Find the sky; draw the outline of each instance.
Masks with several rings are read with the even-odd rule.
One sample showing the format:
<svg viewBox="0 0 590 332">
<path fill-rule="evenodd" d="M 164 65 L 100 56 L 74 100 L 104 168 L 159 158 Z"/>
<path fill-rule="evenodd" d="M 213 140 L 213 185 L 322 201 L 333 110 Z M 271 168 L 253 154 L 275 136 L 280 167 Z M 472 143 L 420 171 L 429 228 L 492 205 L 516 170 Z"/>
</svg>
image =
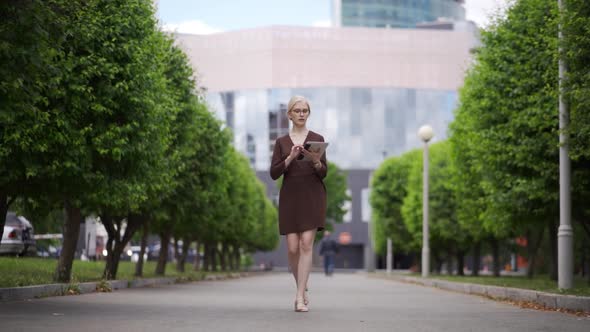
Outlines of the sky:
<svg viewBox="0 0 590 332">
<path fill-rule="evenodd" d="M 184 33 L 209 34 L 218 32 L 275 25 L 306 26 L 326 27 L 331 26 L 331 0 L 249 0 L 245 1 L 231 0 L 156 0 L 159 20 L 165 30 Z M 504 7 L 509 0 L 465 0 L 466 18 L 473 21 L 480 27 L 485 27 L 489 22 L 489 15 Z"/>
</svg>

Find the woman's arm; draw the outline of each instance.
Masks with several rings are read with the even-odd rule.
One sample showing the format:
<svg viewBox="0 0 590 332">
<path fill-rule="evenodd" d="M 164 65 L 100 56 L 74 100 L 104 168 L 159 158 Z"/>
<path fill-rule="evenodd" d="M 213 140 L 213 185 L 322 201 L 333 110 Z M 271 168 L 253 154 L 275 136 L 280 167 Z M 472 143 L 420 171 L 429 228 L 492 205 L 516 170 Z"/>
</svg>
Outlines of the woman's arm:
<svg viewBox="0 0 590 332">
<path fill-rule="evenodd" d="M 321 157 L 319 163 L 314 164 L 314 168 L 316 172 L 321 179 L 323 179 L 326 177 L 327 173 L 328 166 L 327 164 L 326 153 L 324 152 Z"/>
<path fill-rule="evenodd" d="M 285 173 L 288 167 L 294 158 L 294 155 L 297 156 L 298 152 L 291 151 L 291 154 L 284 160 L 282 160 L 282 151 L 278 138 L 275 142 L 271 163 L 270 174 L 272 179 L 276 180 Z M 295 146 L 292 150 L 293 150 L 297 147 Z"/>
<path fill-rule="evenodd" d="M 318 162 L 314 162 L 313 166 L 320 179 L 324 179 L 326 177 L 327 173 L 328 166 L 327 163 L 326 152 L 324 151 Z M 324 142 L 324 140 L 323 136 L 320 136 L 318 141 L 323 142 Z"/>
</svg>

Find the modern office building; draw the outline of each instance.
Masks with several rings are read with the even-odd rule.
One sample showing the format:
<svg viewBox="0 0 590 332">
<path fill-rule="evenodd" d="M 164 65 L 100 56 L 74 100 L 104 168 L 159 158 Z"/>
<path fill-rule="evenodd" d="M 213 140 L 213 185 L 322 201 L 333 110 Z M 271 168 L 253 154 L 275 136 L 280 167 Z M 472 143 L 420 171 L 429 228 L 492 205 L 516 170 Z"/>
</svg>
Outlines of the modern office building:
<svg viewBox="0 0 590 332">
<path fill-rule="evenodd" d="M 463 82 L 464 71 L 470 62 L 470 51 L 477 40 L 471 28 L 448 30 L 345 28 L 315 28 L 274 26 L 270 27 L 203 35 L 178 34 L 176 39 L 188 55 L 198 75 L 199 84 L 207 89 L 207 98 L 211 108 L 233 130 L 235 146 L 248 157 L 259 177 L 266 183 L 269 196 L 276 199 L 279 190 L 268 174 L 274 141 L 277 137 L 288 133 L 289 125 L 286 115 L 286 105 L 291 95 L 302 95 L 310 99 L 311 111 L 308 127 L 324 136 L 329 143 L 327 158 L 348 172 L 349 193 L 352 199 L 345 222 L 335 227 L 335 237 L 350 240 L 337 259 L 336 267 L 361 268 L 372 265 L 369 231 L 370 224 L 369 183 L 371 174 L 385 157 L 398 155 L 421 145 L 417 133 L 418 127 L 427 123 L 433 126 L 437 139 L 444 139 L 457 102 L 457 91 Z M 255 262 L 287 267 L 286 247 L 283 238 L 277 252 L 255 254 Z"/>
<path fill-rule="evenodd" d="M 332 0 L 332 21 L 335 27 L 351 27 L 400 28 L 417 28 L 424 24 L 440 21 L 451 22 L 465 20 L 465 10 L 463 6 L 464 0 Z"/>
</svg>

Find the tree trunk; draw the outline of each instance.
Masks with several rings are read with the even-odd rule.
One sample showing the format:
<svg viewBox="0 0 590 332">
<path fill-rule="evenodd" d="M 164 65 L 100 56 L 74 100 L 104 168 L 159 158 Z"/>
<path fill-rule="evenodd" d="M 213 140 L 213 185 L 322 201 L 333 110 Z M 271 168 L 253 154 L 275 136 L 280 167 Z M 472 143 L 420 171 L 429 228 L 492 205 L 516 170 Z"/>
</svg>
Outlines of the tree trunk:
<svg viewBox="0 0 590 332">
<path fill-rule="evenodd" d="M 201 261 L 200 256 L 200 244 L 198 240 L 196 242 L 196 249 L 195 260 L 193 264 L 193 270 L 196 271 L 200 271 L 200 265 Z"/>
<path fill-rule="evenodd" d="M 527 252 L 529 263 L 527 274 L 527 278 L 533 278 L 534 274 L 534 267 L 536 258 L 536 254 L 541 243 L 543 238 L 545 228 L 543 227 L 535 240 L 535 237 L 532 231 L 527 231 Z"/>
<path fill-rule="evenodd" d="M 472 271 L 471 275 L 474 276 L 479 276 L 479 272 L 481 267 L 480 263 L 481 261 L 481 241 L 477 241 L 474 245 L 473 249 L 472 266 Z"/>
<path fill-rule="evenodd" d="M 203 269 L 206 271 L 210 271 L 212 270 L 212 266 L 211 243 L 205 243 L 204 246 L 204 262 Z"/>
<path fill-rule="evenodd" d="M 234 251 L 233 255 L 234 261 L 234 265 L 236 269 L 236 271 L 240 271 L 241 269 L 241 256 L 240 249 L 238 245 L 234 245 Z"/>
<path fill-rule="evenodd" d="M 105 272 L 106 277 L 108 280 L 112 280 L 116 279 L 120 258 L 122 254 L 126 244 L 122 242 L 117 242 L 114 247 L 113 252 L 110 258 L 111 263 L 110 268 L 110 270 L 106 271 Z"/>
<path fill-rule="evenodd" d="M 576 221 L 581 225 L 585 232 L 588 238 L 590 238 L 590 221 L 587 225 L 585 221 L 583 220 L 587 219 L 583 217 L 575 220 Z"/>
<path fill-rule="evenodd" d="M 231 246 L 231 250 L 229 245 L 228 244 L 228 251 L 227 256 L 228 254 L 227 260 L 228 258 L 229 267 L 230 271 L 234 271 L 236 270 L 235 265 L 234 254 L 235 246 Z"/>
<path fill-rule="evenodd" d="M 223 271 L 227 271 L 228 267 L 227 263 L 228 249 L 228 248 L 226 243 L 222 243 L 221 246 L 222 246 L 221 251 L 219 254 L 220 258 L 220 263 L 222 272 Z"/>
<path fill-rule="evenodd" d="M 550 272 L 549 272 L 551 280 L 557 281 L 558 277 L 558 260 L 557 243 L 558 219 L 556 224 L 556 219 L 548 219 L 548 225 L 547 223 L 551 255 Z"/>
<path fill-rule="evenodd" d="M 447 259 L 446 257 L 447 267 L 447 274 L 449 275 L 453 275 L 454 257 L 455 256 L 452 249 L 449 249 L 447 253 Z"/>
<path fill-rule="evenodd" d="M 216 242 L 212 244 L 210 248 L 211 252 L 211 260 L 210 258 L 211 266 L 211 271 L 217 271 L 217 257 L 218 245 Z"/>
<path fill-rule="evenodd" d="M 109 239 L 107 243 L 107 263 L 104 270 L 103 277 L 108 280 L 116 279 L 120 258 L 126 246 L 142 223 L 144 218 L 140 215 L 130 214 L 126 219 L 126 225 L 124 234 L 121 237 L 121 232 L 124 218 L 120 217 L 116 217 L 116 223 L 114 218 L 110 217 L 105 213 L 101 218 L 109 236 Z"/>
<path fill-rule="evenodd" d="M 144 276 L 143 275 L 144 258 L 146 250 L 148 237 L 149 233 L 149 220 L 145 220 L 143 224 L 141 243 L 141 247 L 138 259 L 136 266 L 135 276 L 140 277 Z"/>
<path fill-rule="evenodd" d="M 583 279 L 586 275 L 586 244 L 582 245 L 582 249 L 580 253 L 580 261 L 582 265 L 580 268 L 580 275 Z M 574 268 L 574 274 L 576 273 Z"/>
<path fill-rule="evenodd" d="M 0 196 L 0 243 L 3 236 L 4 225 L 5 225 L 7 213 L 10 205 L 14 199 L 13 199 L 9 201 L 8 196 L 8 195 L 1 191 Z"/>
<path fill-rule="evenodd" d="M 533 248 L 534 246 L 533 242 L 534 240 L 532 232 L 528 229 L 526 233 L 527 245 L 527 261 L 528 259 L 527 276 L 528 278 L 532 278 L 534 274 L 533 272 L 534 262 L 534 252 Z"/>
<path fill-rule="evenodd" d="M 464 272 L 465 262 L 464 257 L 465 259 L 465 251 L 461 250 L 458 250 L 456 254 L 457 266 L 457 275 L 462 276 L 464 276 Z"/>
<path fill-rule="evenodd" d="M 212 246 L 211 245 L 210 243 L 205 243 L 203 246 L 203 270 L 205 271 L 209 271 L 209 269 L 211 266 L 211 249 L 208 248 Z"/>
<path fill-rule="evenodd" d="M 177 262 L 178 262 L 180 254 L 179 249 L 179 239 L 176 235 L 173 239 L 173 253 L 174 261 Z"/>
<path fill-rule="evenodd" d="M 442 267 L 443 263 L 442 259 L 438 253 L 433 255 L 434 260 L 435 268 L 436 273 L 440 275 L 442 271 Z"/>
<path fill-rule="evenodd" d="M 111 279 L 111 275 L 113 260 L 112 258 L 114 254 L 114 247 L 116 244 L 115 240 L 118 236 L 116 231 L 116 227 L 114 225 L 114 221 L 112 217 L 104 213 L 101 215 L 101 219 L 103 226 L 104 226 L 108 236 L 107 241 L 105 248 L 107 251 L 106 261 L 105 268 L 103 272 L 103 278 L 109 280 Z"/>
<path fill-rule="evenodd" d="M 583 276 L 585 275 L 587 278 L 588 285 L 590 285 L 590 254 L 590 246 L 586 247 L 584 247 L 584 248 L 585 255 L 586 259 L 582 260 L 583 264 Z M 574 221 L 578 221 L 584 230 L 586 234 L 587 239 L 586 241 L 590 240 L 590 223 L 587 225 L 585 221 L 587 219 L 583 217 L 579 218 L 575 218 L 577 219 Z"/>
<path fill-rule="evenodd" d="M 82 216 L 80 208 L 76 207 L 69 200 L 65 200 L 64 205 L 66 212 L 66 218 L 63 230 L 63 239 L 62 248 L 54 278 L 55 282 L 66 283 L 70 282 L 71 275 L 71 271 L 76 250 Z"/>
<path fill-rule="evenodd" d="M 499 277 L 501 268 L 500 269 L 500 264 L 499 241 L 494 237 L 493 236 L 490 240 L 491 245 L 492 249 L 493 263 L 493 273 L 494 277 Z"/>
<path fill-rule="evenodd" d="M 190 245 L 190 240 L 186 239 L 188 238 L 183 238 L 182 251 L 179 255 L 177 259 L 177 264 L 176 268 L 178 272 L 185 272 L 185 265 L 186 259 Z"/>
<path fill-rule="evenodd" d="M 165 275 L 166 264 L 168 259 L 168 249 L 170 241 L 171 235 L 171 230 L 167 230 L 160 233 L 160 241 L 161 245 L 159 254 L 158 261 L 155 272 L 156 275 Z"/>
</svg>

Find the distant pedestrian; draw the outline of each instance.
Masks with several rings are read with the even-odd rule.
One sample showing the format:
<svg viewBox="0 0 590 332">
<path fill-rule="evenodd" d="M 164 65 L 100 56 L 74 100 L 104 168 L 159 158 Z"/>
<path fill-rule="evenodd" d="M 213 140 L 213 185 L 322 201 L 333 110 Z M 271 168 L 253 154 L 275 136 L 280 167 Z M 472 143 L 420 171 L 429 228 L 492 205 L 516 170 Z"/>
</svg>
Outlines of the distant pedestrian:
<svg viewBox="0 0 590 332">
<path fill-rule="evenodd" d="M 283 180 L 279 198 L 279 230 L 281 235 L 286 235 L 289 265 L 294 276 L 297 288 L 295 300 L 295 312 L 307 312 L 309 300 L 306 291 L 312 264 L 312 257 L 313 243 L 316 232 L 324 229 L 326 214 L 326 189 L 323 181 L 327 173 L 327 166 L 326 155 L 309 151 L 304 148 L 306 142 L 311 141 L 324 142 L 324 137 L 306 128 L 306 124 L 310 114 L 310 104 L 304 97 L 295 96 L 290 99 L 287 109 L 287 116 L 293 125 L 289 134 L 278 138 L 275 143 L 270 170 L 271 178 L 276 180 L 283 175 Z"/>
<path fill-rule="evenodd" d="M 326 230 L 324 233 L 323 238 L 320 242 L 319 255 L 323 256 L 324 262 L 324 271 L 326 276 L 332 276 L 334 269 L 334 264 L 335 256 L 339 251 L 339 247 L 336 241 L 331 237 L 331 233 Z"/>
</svg>

